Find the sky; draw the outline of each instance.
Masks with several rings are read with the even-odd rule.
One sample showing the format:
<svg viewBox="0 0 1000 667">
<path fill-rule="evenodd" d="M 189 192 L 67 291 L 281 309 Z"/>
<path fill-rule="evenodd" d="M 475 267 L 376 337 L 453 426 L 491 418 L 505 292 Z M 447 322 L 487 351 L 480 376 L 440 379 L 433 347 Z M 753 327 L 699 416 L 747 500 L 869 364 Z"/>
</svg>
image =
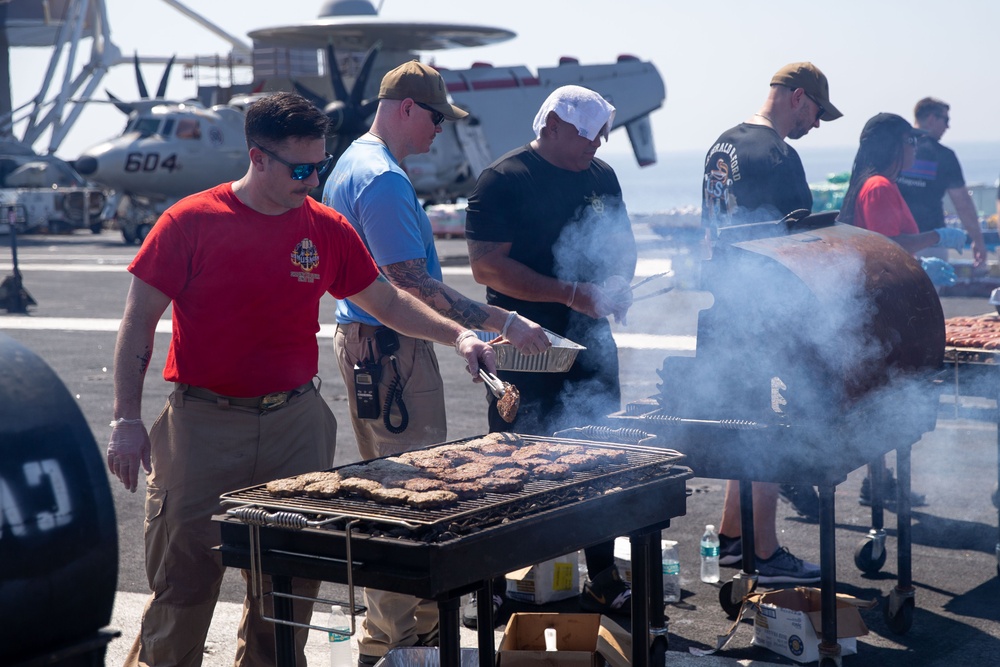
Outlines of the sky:
<svg viewBox="0 0 1000 667">
<path fill-rule="evenodd" d="M 554 66 L 562 55 L 574 56 L 583 64 L 609 63 L 625 52 L 654 63 L 666 84 L 667 96 L 663 107 L 650 115 L 658 153 L 706 149 L 722 131 L 749 117 L 763 102 L 771 75 L 787 62 L 810 60 L 822 69 L 830 81 L 830 99 L 845 115 L 798 140 L 797 147 L 853 147 L 867 118 L 888 110 L 910 118 L 915 101 L 931 95 L 951 103 L 951 126 L 944 143 L 1000 142 L 1000 83 L 995 64 L 996 29 L 1000 22 L 1000 3 L 995 0 L 842 0 L 824 3 L 784 0 L 750 3 L 733 0 L 615 0 L 505 0 L 498 2 L 460 0 L 381 0 L 381 16 L 395 20 L 415 19 L 501 27 L 518 33 L 515 39 L 493 46 L 424 53 L 445 67 L 466 68 L 475 60 L 501 65 Z M 161 0 L 106 0 L 113 41 L 126 56 L 136 51 L 150 56 L 226 54 L 229 45 Z M 323 0 L 182 0 L 188 6 L 240 38 L 256 28 L 309 21 L 317 17 Z M 56 153 L 71 160 L 86 147 L 120 132 L 125 118 L 108 104 L 91 104 Z M 34 96 L 51 50 L 20 48 L 12 52 L 12 85 L 15 106 Z M 138 96 L 131 65 L 120 65 L 107 74 L 95 97 L 103 100 L 105 87 L 124 99 Z M 194 83 L 184 80 L 177 67 L 166 96 L 180 99 L 194 95 Z M 624 131 L 617 131 L 604 151 L 629 152 Z M 143 66 L 147 87 L 155 88 L 163 68 L 159 64 Z"/>
</svg>

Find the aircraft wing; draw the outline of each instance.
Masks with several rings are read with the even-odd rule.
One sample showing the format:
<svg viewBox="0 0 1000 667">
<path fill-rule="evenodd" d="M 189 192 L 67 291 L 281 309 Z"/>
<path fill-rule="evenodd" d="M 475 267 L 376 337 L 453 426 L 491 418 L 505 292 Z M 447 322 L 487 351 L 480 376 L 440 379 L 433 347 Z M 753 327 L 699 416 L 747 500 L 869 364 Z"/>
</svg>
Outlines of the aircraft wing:
<svg viewBox="0 0 1000 667">
<path fill-rule="evenodd" d="M 558 87 L 571 84 L 584 86 L 599 93 L 616 107 L 614 128 L 627 126 L 638 163 L 644 166 L 655 162 L 655 148 L 647 114 L 661 107 L 665 98 L 665 88 L 662 78 L 653 64 L 630 56 L 621 56 L 616 64 L 582 65 L 570 59 L 556 67 L 539 68 L 536 77 L 524 66 L 502 67 L 479 66 L 464 70 L 441 70 L 450 94 L 458 105 L 466 109 L 480 121 L 492 160 L 533 139 L 532 120 L 545 98 Z"/>
</svg>

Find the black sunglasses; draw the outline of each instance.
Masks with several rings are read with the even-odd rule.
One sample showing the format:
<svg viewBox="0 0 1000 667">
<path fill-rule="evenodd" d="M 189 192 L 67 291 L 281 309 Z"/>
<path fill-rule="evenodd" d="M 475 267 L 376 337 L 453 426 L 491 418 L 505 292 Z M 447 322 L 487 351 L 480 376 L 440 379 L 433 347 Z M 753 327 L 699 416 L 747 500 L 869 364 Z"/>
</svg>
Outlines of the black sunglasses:
<svg viewBox="0 0 1000 667">
<path fill-rule="evenodd" d="M 430 112 L 433 125 L 438 126 L 442 124 L 445 119 L 445 115 L 439 111 L 423 103 L 415 102 L 417 106 Z"/>
<path fill-rule="evenodd" d="M 803 90 L 804 94 L 818 107 L 818 111 L 815 120 L 820 121 L 822 116 L 826 113 L 825 108 L 818 102 L 807 92 Z"/>
<path fill-rule="evenodd" d="M 904 138 L 904 144 L 909 145 L 916 146 L 917 142 L 917 137 L 913 135 L 909 135 Z"/>
<path fill-rule="evenodd" d="M 292 180 L 301 181 L 307 179 L 315 171 L 318 175 L 322 175 L 330 168 L 334 161 L 334 157 L 327 153 L 325 159 L 317 163 L 305 163 L 293 164 L 283 159 L 274 153 L 255 142 L 250 142 L 256 147 L 271 158 L 281 163 L 290 169 Z"/>
</svg>

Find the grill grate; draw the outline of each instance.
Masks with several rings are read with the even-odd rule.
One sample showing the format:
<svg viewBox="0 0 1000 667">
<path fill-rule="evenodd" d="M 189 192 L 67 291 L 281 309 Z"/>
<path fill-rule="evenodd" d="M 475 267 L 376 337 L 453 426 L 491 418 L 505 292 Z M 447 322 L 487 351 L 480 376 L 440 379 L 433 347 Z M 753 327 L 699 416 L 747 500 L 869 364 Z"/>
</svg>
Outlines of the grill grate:
<svg viewBox="0 0 1000 667">
<path fill-rule="evenodd" d="M 290 512 L 326 519 L 338 519 L 324 525 L 324 529 L 342 529 L 347 521 L 371 522 L 371 525 L 360 524 L 356 530 L 364 532 L 406 533 L 420 529 L 425 540 L 442 539 L 472 532 L 507 521 L 610 492 L 619 487 L 636 485 L 651 478 L 664 475 L 683 456 L 675 450 L 560 438 L 553 438 L 521 435 L 527 444 L 545 442 L 580 445 L 590 448 L 611 448 L 625 451 L 628 459 L 626 463 L 606 464 L 594 470 L 573 472 L 570 478 L 563 480 L 530 480 L 521 491 L 510 493 L 486 493 L 483 497 L 463 500 L 444 508 L 424 509 L 386 505 L 355 496 L 327 499 L 304 497 L 276 498 L 268 493 L 264 484 L 224 494 L 220 499 L 223 504 L 241 507 L 254 507 L 273 512 Z M 467 438 L 444 444 L 461 444 L 473 438 Z"/>
</svg>

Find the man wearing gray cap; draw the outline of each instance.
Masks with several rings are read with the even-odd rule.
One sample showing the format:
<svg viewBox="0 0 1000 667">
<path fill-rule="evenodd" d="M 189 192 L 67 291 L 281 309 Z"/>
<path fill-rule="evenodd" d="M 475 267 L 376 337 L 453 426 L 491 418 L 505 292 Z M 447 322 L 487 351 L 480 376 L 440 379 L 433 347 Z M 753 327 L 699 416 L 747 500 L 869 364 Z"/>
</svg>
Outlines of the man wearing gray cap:
<svg viewBox="0 0 1000 667">
<path fill-rule="evenodd" d="M 780 219 L 796 210 L 811 211 L 812 196 L 799 155 L 785 140 L 801 138 L 824 121 L 833 121 L 843 115 L 830 101 L 827 77 L 809 61 L 787 64 L 772 77 L 768 96 L 760 109 L 747 120 L 723 133 L 707 153 L 703 176 L 702 221 L 710 241 L 714 241 L 719 227 Z M 810 518 L 818 517 L 818 500 L 812 487 L 753 483 L 753 500 L 757 565 L 760 583 L 807 583 L 819 580 L 819 567 L 795 557 L 778 543 L 776 532 L 776 509 L 779 492 L 792 502 L 799 513 Z M 727 486 L 720 532 L 720 564 L 738 565 L 742 551 L 738 485 L 731 481 Z"/>
<path fill-rule="evenodd" d="M 323 202 L 345 216 L 361 237 L 384 276 L 397 287 L 415 296 L 435 311 L 470 328 L 499 332 L 526 355 L 541 352 L 551 344 L 540 327 L 514 312 L 472 301 L 444 284 L 430 223 L 400 162 L 409 155 L 428 152 L 445 119 L 458 121 L 469 114 L 449 102 L 444 82 L 438 71 L 413 59 L 388 72 L 381 82 L 378 107 L 370 131 L 353 142 L 340 158 L 324 187 Z M 432 343 L 392 331 L 349 298 L 337 302 L 335 346 L 340 370 L 347 387 L 353 427 L 362 459 L 385 457 L 447 440 L 443 384 Z M 367 611 L 359 642 L 359 665 L 373 664 L 391 648 L 436 644 L 437 610 L 436 603 L 394 593 L 365 589 Z"/>
<path fill-rule="evenodd" d="M 515 423 L 509 425 L 498 416 L 494 400 L 488 410 L 491 430 L 547 435 L 558 429 L 588 424 L 620 409 L 618 353 L 607 317 L 623 320 L 632 300 L 629 287 L 636 265 L 636 248 L 617 177 L 609 165 L 594 156 L 613 125 L 615 108 L 595 92 L 579 86 L 564 86 L 553 91 L 540 108 L 533 123 L 536 140 L 499 158 L 481 174 L 468 203 L 466 233 L 474 279 L 487 287 L 487 303 L 523 312 L 546 328 L 586 347 L 567 373 L 499 371 L 500 378 L 516 384 L 522 397 Z M 585 550 L 590 581 L 584 587 L 580 605 L 586 610 L 607 613 L 628 613 L 631 592 L 614 567 L 612 541 Z"/>
</svg>

